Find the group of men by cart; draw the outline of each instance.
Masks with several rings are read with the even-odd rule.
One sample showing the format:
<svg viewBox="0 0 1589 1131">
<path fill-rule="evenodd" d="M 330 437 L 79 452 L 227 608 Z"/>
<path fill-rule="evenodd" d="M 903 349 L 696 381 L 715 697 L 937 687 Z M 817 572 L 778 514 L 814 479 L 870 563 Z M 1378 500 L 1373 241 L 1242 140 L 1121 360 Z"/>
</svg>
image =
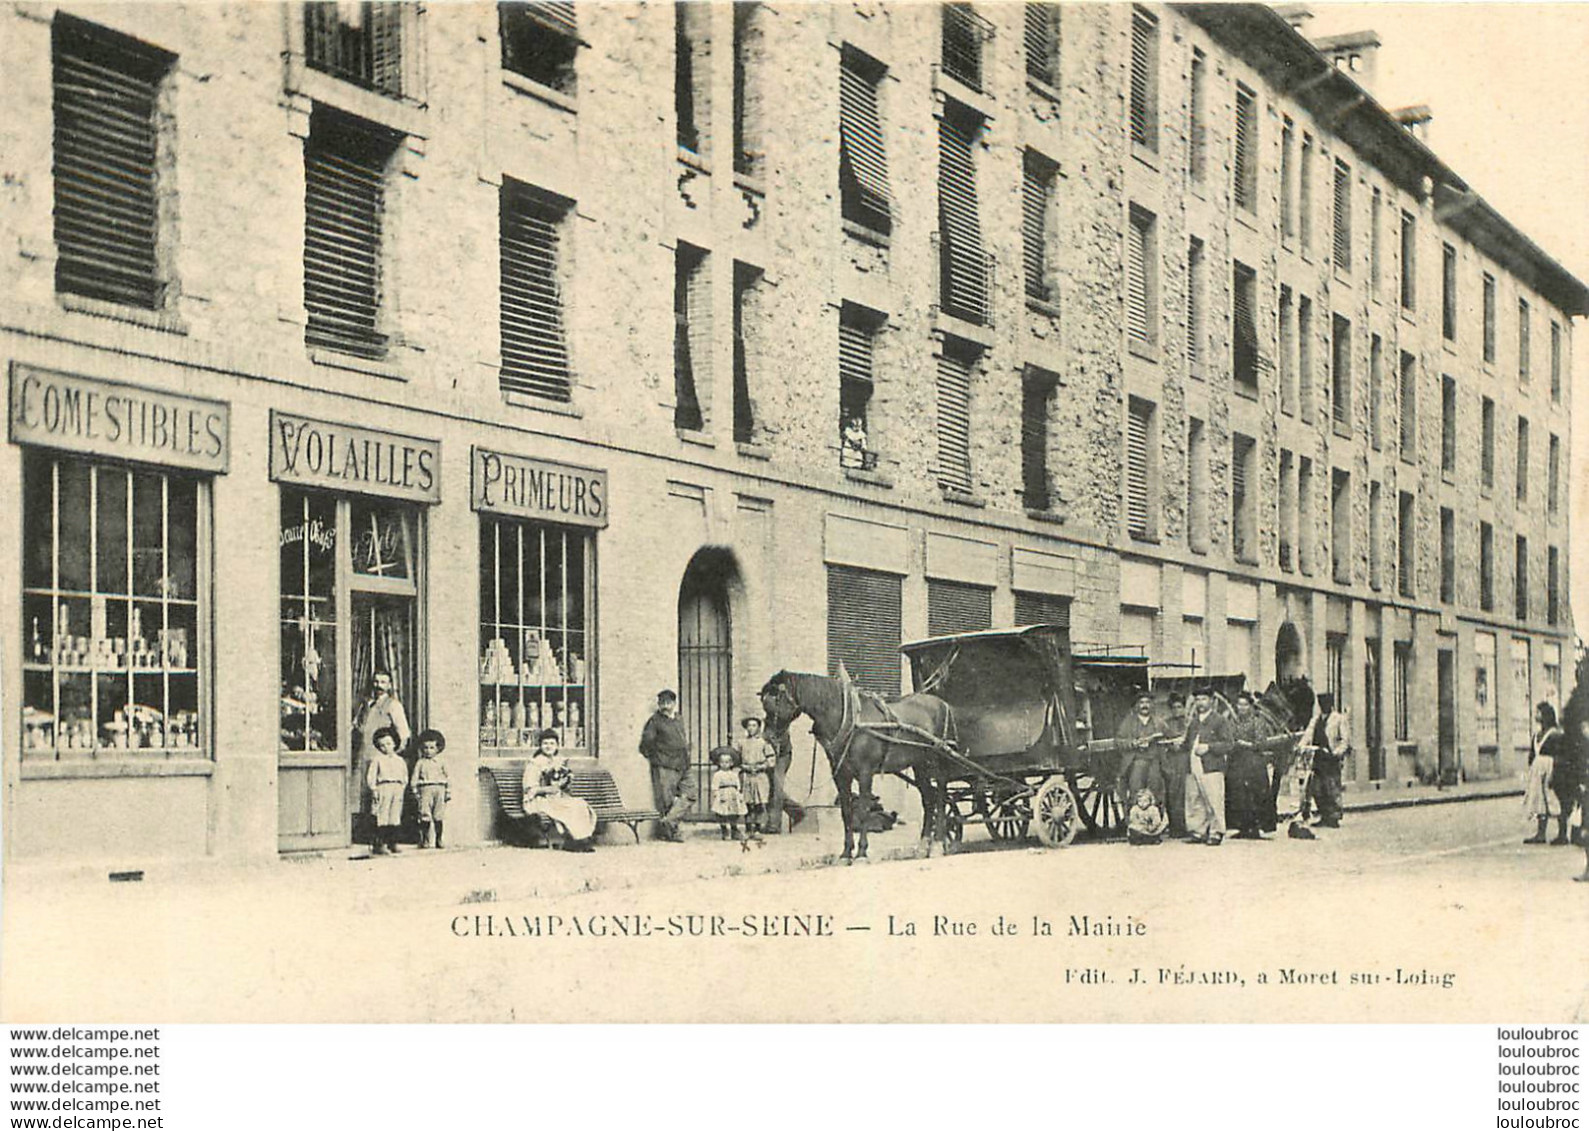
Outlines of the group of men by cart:
<svg viewBox="0 0 1589 1131">
<path fill-rule="evenodd" d="M 1123 811 L 1132 811 L 1133 840 L 1153 839 L 1152 823 L 1137 823 L 1135 813 L 1158 806 L 1164 811 L 1163 830 L 1170 837 L 1213 846 L 1221 844 L 1230 829 L 1238 839 L 1260 839 L 1277 828 L 1282 811 L 1302 822 L 1312 809 L 1319 827 L 1338 827 L 1341 815 L 1341 769 L 1350 754 L 1349 726 L 1329 694 L 1318 696 L 1316 709 L 1299 737 L 1287 729 L 1278 730 L 1253 694 L 1244 690 L 1235 695 L 1233 715 L 1225 713 L 1211 686 L 1195 689 L 1189 708 L 1185 696 L 1174 692 L 1161 703 L 1142 690 L 1115 733 L 1120 758 L 1115 787 Z"/>
</svg>

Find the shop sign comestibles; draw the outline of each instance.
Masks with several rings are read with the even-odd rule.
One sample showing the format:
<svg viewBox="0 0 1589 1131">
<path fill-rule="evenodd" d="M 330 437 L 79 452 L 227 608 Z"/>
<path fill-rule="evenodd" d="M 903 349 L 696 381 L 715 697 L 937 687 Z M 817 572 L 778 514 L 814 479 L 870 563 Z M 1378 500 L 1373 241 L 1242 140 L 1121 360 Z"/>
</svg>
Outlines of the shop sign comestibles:
<svg viewBox="0 0 1589 1131">
<path fill-rule="evenodd" d="M 10 385 L 10 437 L 12 442 L 215 473 L 227 472 L 229 453 L 229 407 L 226 403 L 16 364 L 12 369 Z"/>
<path fill-rule="evenodd" d="M 430 503 L 439 503 L 440 442 L 345 424 L 324 422 L 275 411 L 271 415 L 270 475 L 274 481 Z"/>
<path fill-rule="evenodd" d="M 608 525 L 607 472 L 496 452 L 477 447 L 472 450 L 472 505 L 474 510 L 575 526 L 603 528 Z"/>
</svg>

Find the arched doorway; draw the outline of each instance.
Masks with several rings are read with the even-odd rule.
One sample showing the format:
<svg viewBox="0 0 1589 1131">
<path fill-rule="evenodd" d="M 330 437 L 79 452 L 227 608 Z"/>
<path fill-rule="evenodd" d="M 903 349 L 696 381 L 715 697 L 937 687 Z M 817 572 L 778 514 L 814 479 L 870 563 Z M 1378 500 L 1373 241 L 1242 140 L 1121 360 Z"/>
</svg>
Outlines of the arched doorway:
<svg viewBox="0 0 1589 1131">
<path fill-rule="evenodd" d="M 734 740 L 731 601 L 730 588 L 738 582 L 739 572 L 730 550 L 708 547 L 697 552 L 686 569 L 680 586 L 678 606 L 678 684 L 680 716 L 690 740 L 697 788 L 697 813 L 709 811 L 709 750 Z"/>
<path fill-rule="evenodd" d="M 1281 625 L 1278 631 L 1275 643 L 1275 676 L 1277 683 L 1283 685 L 1289 680 L 1304 674 L 1304 650 L 1300 632 L 1294 622 L 1288 620 Z"/>
</svg>

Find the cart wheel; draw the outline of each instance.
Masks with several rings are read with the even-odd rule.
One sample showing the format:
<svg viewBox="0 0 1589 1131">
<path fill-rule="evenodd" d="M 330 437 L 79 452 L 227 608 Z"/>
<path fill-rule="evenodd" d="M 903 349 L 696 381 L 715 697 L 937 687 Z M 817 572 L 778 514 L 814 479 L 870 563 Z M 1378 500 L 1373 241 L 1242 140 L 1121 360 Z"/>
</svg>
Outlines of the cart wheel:
<svg viewBox="0 0 1589 1131">
<path fill-rule="evenodd" d="M 963 817 L 955 803 L 949 801 L 946 805 L 945 830 L 946 838 L 949 845 L 958 846 L 963 842 L 965 825 Z"/>
<path fill-rule="evenodd" d="M 1034 818 L 1039 839 L 1046 847 L 1064 847 L 1072 843 L 1081 824 L 1080 807 L 1069 785 L 1062 776 L 1055 776 L 1046 780 L 1039 789 L 1033 802 Z"/>
<path fill-rule="evenodd" d="M 1123 824 L 1124 814 L 1112 788 L 1108 784 L 1100 782 L 1093 774 L 1084 771 L 1075 774 L 1071 779 L 1070 783 L 1078 802 L 1082 820 L 1088 830 L 1104 839 L 1116 836 Z"/>
<path fill-rule="evenodd" d="M 1003 842 L 1024 840 L 1028 835 L 1032 814 L 1030 797 L 1024 796 L 1000 800 L 991 799 L 987 819 L 988 830 L 994 840 Z"/>
</svg>

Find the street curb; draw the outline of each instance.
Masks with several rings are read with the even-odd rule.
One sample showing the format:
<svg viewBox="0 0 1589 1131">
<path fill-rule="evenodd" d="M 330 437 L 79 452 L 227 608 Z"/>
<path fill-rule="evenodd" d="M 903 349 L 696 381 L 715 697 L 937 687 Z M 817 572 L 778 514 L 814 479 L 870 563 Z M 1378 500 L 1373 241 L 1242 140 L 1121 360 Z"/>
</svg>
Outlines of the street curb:
<svg viewBox="0 0 1589 1131">
<path fill-rule="evenodd" d="M 1450 804 L 1462 802 L 1497 799 L 1523 796 L 1523 790 L 1514 786 L 1480 791 L 1426 795 L 1422 794 L 1414 797 L 1390 797 L 1384 800 L 1353 802 L 1343 801 L 1343 810 L 1347 812 L 1365 812 L 1410 807 Z"/>
</svg>

